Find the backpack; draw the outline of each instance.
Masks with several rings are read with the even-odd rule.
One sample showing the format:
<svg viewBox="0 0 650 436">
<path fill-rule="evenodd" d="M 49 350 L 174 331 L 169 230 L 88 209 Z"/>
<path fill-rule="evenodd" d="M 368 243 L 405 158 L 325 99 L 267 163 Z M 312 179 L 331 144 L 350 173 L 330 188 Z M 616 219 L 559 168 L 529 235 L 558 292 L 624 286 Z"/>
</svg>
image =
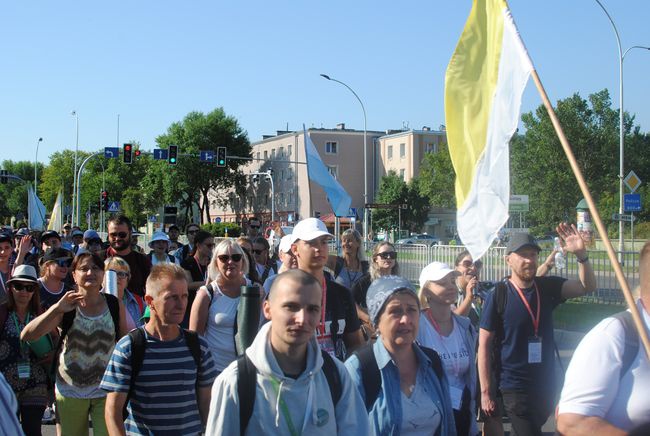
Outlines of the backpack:
<svg viewBox="0 0 650 436">
<path fill-rule="evenodd" d="M 256 384 L 257 369 L 245 353 L 237 359 L 237 391 L 239 402 L 240 435 L 244 435 L 253 412 L 256 394 Z M 333 405 L 336 407 L 341 397 L 342 391 L 342 384 L 339 372 L 333 358 L 325 351 L 321 349 L 321 353 L 323 358 L 323 364 L 322 369 L 327 380 Z"/>
<path fill-rule="evenodd" d="M 271 270 L 273 270 L 275 274 L 277 274 L 278 266 L 277 268 L 277 263 L 272 259 L 269 261 L 272 263 L 267 264 L 263 273 L 260 279 L 260 280 L 262 284 L 265 282 L 269 275 Z"/>
<path fill-rule="evenodd" d="M 123 408 L 123 418 L 125 421 L 128 415 L 127 406 L 134 390 L 135 381 L 142 367 L 146 348 L 146 339 L 144 327 L 134 329 L 128 333 L 131 343 L 131 357 L 130 361 L 131 367 L 131 374 L 127 396 Z M 200 368 L 201 358 L 200 340 L 197 333 L 189 330 L 183 329 L 184 338 L 195 363 L 197 368 L 196 388 L 198 393 L 198 385 L 199 381 L 198 372 Z"/>
<path fill-rule="evenodd" d="M 381 375 L 373 349 L 373 344 L 368 344 L 353 352 L 359 360 L 360 370 L 365 396 L 365 405 L 367 412 L 370 412 L 379 394 L 381 387 Z M 445 377 L 441 359 L 435 350 L 425 347 L 419 346 L 420 350 L 430 359 L 432 368 L 437 378 L 441 380 Z"/>
<path fill-rule="evenodd" d="M 334 272 L 334 279 L 336 279 L 340 274 L 344 266 L 344 260 L 342 257 L 338 256 L 336 258 L 336 262 Z M 367 261 L 361 261 L 361 270 L 364 276 L 369 270 L 369 262 Z"/>
<path fill-rule="evenodd" d="M 624 328 L 625 336 L 624 348 L 622 356 L 622 364 L 619 375 L 619 381 L 627 373 L 639 351 L 639 337 L 631 312 L 627 311 L 622 311 L 611 316 L 620 321 Z"/>
</svg>

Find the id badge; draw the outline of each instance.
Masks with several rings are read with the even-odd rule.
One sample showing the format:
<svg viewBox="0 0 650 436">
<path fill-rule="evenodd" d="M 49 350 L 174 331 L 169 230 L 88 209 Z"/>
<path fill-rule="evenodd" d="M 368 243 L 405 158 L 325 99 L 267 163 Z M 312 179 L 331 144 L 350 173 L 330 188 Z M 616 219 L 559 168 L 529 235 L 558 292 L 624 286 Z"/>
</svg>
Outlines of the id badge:
<svg viewBox="0 0 650 436">
<path fill-rule="evenodd" d="M 449 386 L 450 391 L 450 395 L 452 403 L 452 408 L 456 410 L 460 410 L 462 405 L 462 400 L 463 390 L 453 386 Z"/>
<path fill-rule="evenodd" d="M 528 340 L 528 363 L 542 363 L 542 339 L 539 337 L 530 337 Z"/>
<path fill-rule="evenodd" d="M 22 361 L 17 364 L 18 375 L 19 379 L 29 379 L 31 374 L 30 373 L 30 365 L 29 361 Z"/>
</svg>

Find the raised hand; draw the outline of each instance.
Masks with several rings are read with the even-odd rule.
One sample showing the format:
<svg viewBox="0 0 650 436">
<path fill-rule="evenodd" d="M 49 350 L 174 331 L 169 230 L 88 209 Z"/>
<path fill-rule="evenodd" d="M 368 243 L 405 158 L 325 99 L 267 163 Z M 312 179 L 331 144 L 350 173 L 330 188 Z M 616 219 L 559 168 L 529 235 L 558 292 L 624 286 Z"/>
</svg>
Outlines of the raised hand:
<svg viewBox="0 0 650 436">
<path fill-rule="evenodd" d="M 586 255 L 586 248 L 585 243 L 580 233 L 573 224 L 570 225 L 566 223 L 561 223 L 555 228 L 558 234 L 563 243 L 562 247 L 565 251 L 573 253 L 579 258 L 584 258 Z"/>
</svg>

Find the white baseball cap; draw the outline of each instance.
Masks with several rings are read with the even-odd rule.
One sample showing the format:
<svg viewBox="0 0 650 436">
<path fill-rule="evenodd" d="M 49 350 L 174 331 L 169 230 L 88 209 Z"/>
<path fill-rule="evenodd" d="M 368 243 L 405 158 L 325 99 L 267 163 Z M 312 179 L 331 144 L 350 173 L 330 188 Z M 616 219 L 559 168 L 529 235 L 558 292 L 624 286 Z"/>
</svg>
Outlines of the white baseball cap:
<svg viewBox="0 0 650 436">
<path fill-rule="evenodd" d="M 334 237 L 335 236 L 328 232 L 324 222 L 317 218 L 311 217 L 302 220 L 296 224 L 291 235 L 294 237 L 294 242 L 298 240 L 311 241 L 322 236 Z"/>
<path fill-rule="evenodd" d="M 292 234 L 290 234 L 282 237 L 279 244 L 278 249 L 279 247 L 279 251 L 286 253 L 290 252 L 291 248 L 291 246 L 295 241 L 296 237 Z"/>
<path fill-rule="evenodd" d="M 422 270 L 419 278 L 419 282 L 420 288 L 423 288 L 427 281 L 436 281 L 440 280 L 446 276 L 450 273 L 455 273 L 456 271 L 450 268 L 448 264 L 441 262 L 433 262 L 428 265 Z"/>
</svg>

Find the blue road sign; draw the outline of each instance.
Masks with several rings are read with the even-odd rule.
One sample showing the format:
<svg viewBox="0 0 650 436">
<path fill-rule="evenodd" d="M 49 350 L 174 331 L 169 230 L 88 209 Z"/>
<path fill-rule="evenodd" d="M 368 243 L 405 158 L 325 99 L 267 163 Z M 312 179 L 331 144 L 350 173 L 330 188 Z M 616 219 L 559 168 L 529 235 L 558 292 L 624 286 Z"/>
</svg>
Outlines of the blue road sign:
<svg viewBox="0 0 650 436">
<path fill-rule="evenodd" d="M 168 150 L 166 149 L 154 149 L 153 152 L 153 156 L 154 160 L 167 160 L 168 156 Z"/>
<path fill-rule="evenodd" d="M 120 210 L 120 202 L 116 201 L 111 201 L 109 204 L 108 212 L 113 212 L 111 213 L 119 212 Z"/>
<path fill-rule="evenodd" d="M 357 216 L 357 208 L 349 208 L 348 217 L 352 218 L 356 218 Z"/>
<path fill-rule="evenodd" d="M 153 223 L 157 222 L 157 218 L 156 215 L 151 215 L 148 217 L 148 221 Z"/>
<path fill-rule="evenodd" d="M 200 151 L 200 161 L 205 162 L 213 162 L 215 157 L 215 155 L 214 151 L 209 150 L 207 151 Z"/>
<path fill-rule="evenodd" d="M 104 152 L 104 157 L 107 158 L 118 158 L 119 156 L 119 148 L 117 147 L 105 147 Z"/>
<path fill-rule="evenodd" d="M 624 194 L 624 212 L 639 212 L 642 210 L 641 205 L 641 194 Z"/>
<path fill-rule="evenodd" d="M 215 220 L 216 223 L 220 223 L 221 222 L 221 218 L 220 217 L 216 217 Z"/>
</svg>

